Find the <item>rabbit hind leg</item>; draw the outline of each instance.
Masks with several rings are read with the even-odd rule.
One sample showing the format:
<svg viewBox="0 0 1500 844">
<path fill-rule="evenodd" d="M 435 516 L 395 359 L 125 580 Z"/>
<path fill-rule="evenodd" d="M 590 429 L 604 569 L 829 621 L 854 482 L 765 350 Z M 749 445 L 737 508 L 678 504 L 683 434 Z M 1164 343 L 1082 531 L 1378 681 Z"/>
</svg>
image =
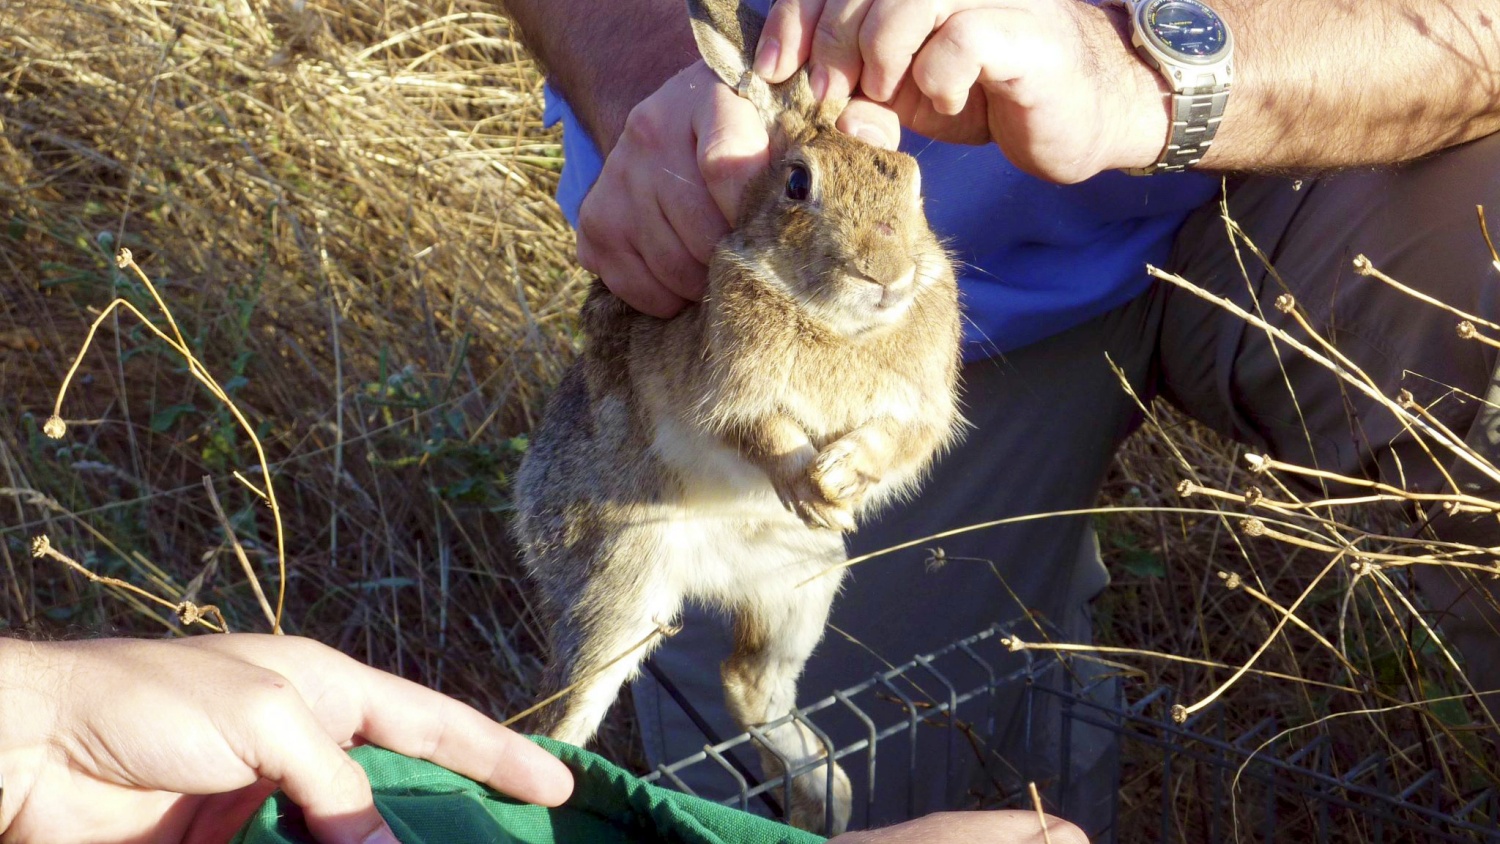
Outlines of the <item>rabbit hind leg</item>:
<svg viewBox="0 0 1500 844">
<path fill-rule="evenodd" d="M 539 709 L 526 728 L 581 747 L 591 739 L 624 684 L 635 676 L 642 661 L 659 643 L 681 611 L 682 598 L 669 585 L 651 577 L 611 577 L 624 567 L 605 564 L 595 567 L 587 583 L 563 601 L 551 634 L 549 661 L 542 680 L 541 699 L 557 698 Z M 639 576 L 643 571 L 637 559 L 633 572 Z"/>
<path fill-rule="evenodd" d="M 735 608 L 735 647 L 721 670 L 728 710 L 744 728 L 757 727 L 786 716 L 796 708 L 796 684 L 806 662 L 823 633 L 840 577 L 827 575 L 798 588 L 759 594 Z M 796 827 L 831 836 L 846 830 L 853 798 L 848 777 L 837 763 L 832 763 L 832 789 L 828 765 L 819 765 L 793 778 L 790 799 L 789 821 Z M 770 746 L 759 745 L 763 771 L 768 780 L 785 776 L 788 766 L 795 771 L 832 753 L 805 725 L 794 721 L 764 732 Z M 827 825 L 830 797 L 832 802 L 831 829 Z"/>
<path fill-rule="evenodd" d="M 545 671 L 542 686 L 542 700 L 558 696 L 539 710 L 529 729 L 580 747 L 590 741 L 607 712 L 619 695 L 621 687 L 635 675 L 641 662 L 658 643 L 665 620 L 648 615 L 599 615 L 560 625 L 556 635 L 577 641 L 577 645 L 554 657 Z"/>
</svg>

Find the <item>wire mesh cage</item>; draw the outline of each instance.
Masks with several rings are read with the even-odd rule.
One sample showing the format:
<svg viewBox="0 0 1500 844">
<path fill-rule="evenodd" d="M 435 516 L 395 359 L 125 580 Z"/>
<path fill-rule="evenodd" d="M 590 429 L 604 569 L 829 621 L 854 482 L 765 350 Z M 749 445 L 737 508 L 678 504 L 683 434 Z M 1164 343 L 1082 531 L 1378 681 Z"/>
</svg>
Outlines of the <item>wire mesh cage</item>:
<svg viewBox="0 0 1500 844">
<path fill-rule="evenodd" d="M 1243 727 L 1224 703 L 1208 707 L 1179 725 L 1167 716 L 1173 703 L 1169 689 L 1132 690 L 1097 663 L 1013 646 L 1013 625 L 996 625 L 823 698 L 757 730 L 712 744 L 686 758 L 657 766 L 646 779 L 739 808 L 784 819 L 794 777 L 820 767 L 815 760 L 768 782 L 758 778 L 757 735 L 794 719 L 810 728 L 849 775 L 854 793 L 852 827 L 878 826 L 938 810 L 1032 806 L 1026 783 L 1037 784 L 1047 810 L 1080 823 L 1097 842 L 1267 842 L 1299 839 L 1311 842 L 1500 842 L 1500 791 L 1484 780 L 1468 783 L 1436 761 L 1424 770 L 1420 751 L 1391 750 L 1350 757 L 1351 748 L 1315 729 L 1286 729 L 1272 716 Z"/>
</svg>

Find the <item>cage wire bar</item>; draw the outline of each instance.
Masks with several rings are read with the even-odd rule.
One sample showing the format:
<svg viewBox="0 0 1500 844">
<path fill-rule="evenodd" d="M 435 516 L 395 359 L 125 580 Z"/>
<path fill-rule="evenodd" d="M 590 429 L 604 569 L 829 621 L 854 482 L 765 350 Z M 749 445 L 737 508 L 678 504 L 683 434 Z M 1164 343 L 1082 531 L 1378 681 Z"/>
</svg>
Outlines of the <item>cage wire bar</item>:
<svg viewBox="0 0 1500 844">
<path fill-rule="evenodd" d="M 1500 842 L 1500 791 L 1491 784 L 1476 784 L 1471 792 L 1456 794 L 1436 769 L 1413 776 L 1385 753 L 1371 753 L 1352 765 L 1341 764 L 1326 732 L 1298 743 L 1270 716 L 1246 728 L 1231 727 L 1224 703 L 1205 709 L 1179 726 L 1166 717 L 1173 702 L 1168 689 L 1151 689 L 1127 703 L 1118 677 L 1095 670 L 1091 676 L 1077 669 L 1085 661 L 1025 650 L 1013 652 L 1004 643 L 1017 623 L 996 625 L 878 674 L 749 732 L 706 746 L 697 754 L 657 767 L 645 779 L 732 806 L 785 820 L 793 778 L 819 768 L 820 759 L 789 769 L 784 777 L 761 782 L 755 746 L 764 732 L 795 720 L 809 728 L 847 771 L 854 786 L 852 829 L 883 825 L 941 809 L 1031 807 L 1025 783 L 1036 782 L 1048 811 L 1075 820 L 1080 759 L 1109 754 L 1103 806 L 1091 815 L 1092 840 L 1104 842 L 1274 842 L 1294 837 L 1309 842 Z M 1021 763 L 1001 759 L 982 740 L 1009 722 L 1024 752 Z M 1122 804 L 1122 777 L 1154 783 L 1157 806 Z M 957 800 L 952 797 L 956 769 L 972 768 Z M 1024 627 L 1036 642 L 1037 627 L 1029 622 Z M 832 793 L 832 768 L 822 767 Z"/>
</svg>

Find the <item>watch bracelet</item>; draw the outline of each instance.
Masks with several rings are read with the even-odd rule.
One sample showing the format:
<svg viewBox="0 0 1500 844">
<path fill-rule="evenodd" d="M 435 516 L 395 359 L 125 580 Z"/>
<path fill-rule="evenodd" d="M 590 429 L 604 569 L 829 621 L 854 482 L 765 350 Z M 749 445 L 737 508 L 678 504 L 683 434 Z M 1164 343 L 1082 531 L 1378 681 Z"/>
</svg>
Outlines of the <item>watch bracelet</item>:
<svg viewBox="0 0 1500 844">
<path fill-rule="evenodd" d="M 1172 94 L 1172 125 L 1167 144 L 1162 156 L 1152 170 L 1160 172 L 1182 171 L 1198 163 L 1210 147 L 1223 116 L 1229 90 L 1228 84 L 1219 84 L 1210 73 L 1199 78 L 1199 85 Z"/>
</svg>

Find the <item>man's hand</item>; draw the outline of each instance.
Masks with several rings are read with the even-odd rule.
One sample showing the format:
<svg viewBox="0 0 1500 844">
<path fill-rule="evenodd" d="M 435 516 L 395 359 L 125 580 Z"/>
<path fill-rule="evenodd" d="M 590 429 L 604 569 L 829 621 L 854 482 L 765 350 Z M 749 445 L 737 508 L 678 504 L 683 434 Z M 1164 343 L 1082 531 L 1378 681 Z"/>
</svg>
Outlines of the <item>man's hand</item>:
<svg viewBox="0 0 1500 844">
<path fill-rule="evenodd" d="M 684 69 L 631 111 L 623 133 L 606 160 L 601 175 L 581 206 L 577 247 L 581 265 L 598 275 L 615 294 L 639 310 L 658 317 L 671 317 L 688 302 L 702 297 L 706 280 L 706 268 L 715 245 L 728 231 L 747 182 L 768 164 L 768 135 L 754 108 L 728 88 L 701 61 Z"/>
<path fill-rule="evenodd" d="M 176 641 L 113 640 L 67 643 L 0 642 L 0 773 L 5 777 L 0 807 L 0 830 L 6 842 L 226 842 L 277 786 L 304 809 L 312 833 L 327 844 L 396 841 L 373 806 L 369 781 L 344 750 L 363 741 L 435 762 L 523 800 L 556 806 L 571 794 L 572 776 L 560 761 L 470 707 L 421 686 L 374 669 L 308 639 L 252 635 L 214 635 Z"/>
<path fill-rule="evenodd" d="M 1045 831 L 1036 812 L 1025 810 L 988 811 L 938 813 L 886 828 L 847 833 L 831 840 L 829 844 L 975 844 L 979 842 L 994 842 L 998 844 L 1088 844 L 1088 838 L 1079 828 L 1060 819 L 1048 816 Z"/>
<path fill-rule="evenodd" d="M 781 82 L 807 61 L 815 95 L 843 98 L 857 90 L 871 102 L 857 102 L 839 123 L 845 130 L 853 120 L 871 122 L 880 103 L 892 110 L 900 123 L 923 135 L 944 141 L 975 144 L 995 142 L 1016 167 L 1051 182 L 1076 183 L 1107 169 L 1147 166 L 1158 158 L 1169 130 L 1164 83 L 1135 54 L 1126 34 L 1123 12 L 1072 0 L 776 0 L 758 47 L 755 71 L 772 82 Z"/>
<path fill-rule="evenodd" d="M 1121 9 L 1082 0 L 776 0 L 758 48 L 756 72 L 778 82 L 810 58 L 814 88 L 836 98 L 853 91 L 894 108 L 904 126 L 942 140 L 978 143 L 993 140 L 1019 168 L 1051 181 L 1073 182 L 1105 169 L 1145 166 L 1157 160 L 1167 139 L 1167 89 L 1161 77 L 1134 53 Z M 1395 164 L 1500 130 L 1500 100 L 1492 95 L 1500 76 L 1500 38 L 1495 37 L 1496 0 L 1453 0 L 1435 5 L 1417 0 L 1372 0 L 1332 6 L 1324 0 L 1214 0 L 1236 37 L 1234 83 L 1224 121 L 1201 166 L 1219 170 L 1278 172 Z"/>
</svg>

